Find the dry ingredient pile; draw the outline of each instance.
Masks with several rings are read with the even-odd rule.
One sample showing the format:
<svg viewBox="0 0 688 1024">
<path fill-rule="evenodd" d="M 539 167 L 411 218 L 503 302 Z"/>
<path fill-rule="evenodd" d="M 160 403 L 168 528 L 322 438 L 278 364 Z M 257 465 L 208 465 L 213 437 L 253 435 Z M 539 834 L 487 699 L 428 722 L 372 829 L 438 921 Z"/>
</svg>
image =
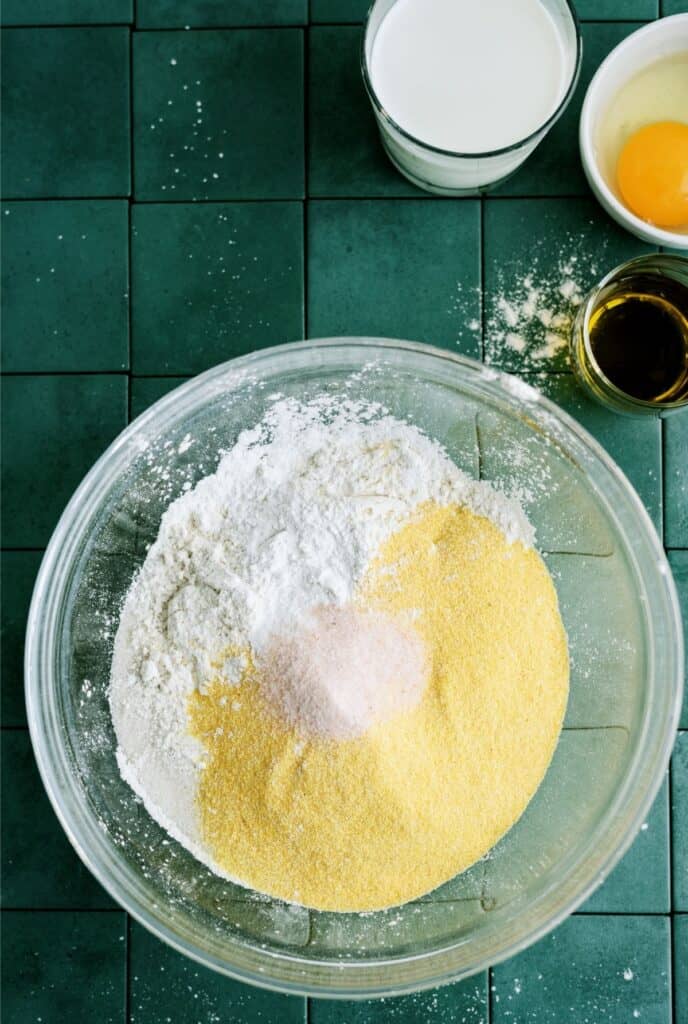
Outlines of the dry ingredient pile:
<svg viewBox="0 0 688 1024">
<path fill-rule="evenodd" d="M 201 861 L 222 876 L 278 898 L 329 911 L 366 911 L 397 905 L 430 891 L 479 859 L 518 819 L 544 776 L 558 739 L 568 695 L 568 647 L 552 581 L 533 545 L 533 531 L 517 503 L 459 470 L 439 444 L 378 406 L 324 396 L 305 404 L 277 396 L 260 425 L 242 434 L 215 471 L 172 504 L 124 603 L 113 656 L 110 697 L 120 771 L 154 818 Z"/>
</svg>

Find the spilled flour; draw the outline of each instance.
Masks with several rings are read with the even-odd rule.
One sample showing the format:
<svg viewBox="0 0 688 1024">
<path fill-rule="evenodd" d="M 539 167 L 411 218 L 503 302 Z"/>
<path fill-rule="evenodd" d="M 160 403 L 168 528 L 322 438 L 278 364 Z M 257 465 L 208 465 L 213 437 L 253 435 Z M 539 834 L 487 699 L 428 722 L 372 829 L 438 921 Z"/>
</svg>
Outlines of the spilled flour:
<svg viewBox="0 0 688 1024">
<path fill-rule="evenodd" d="M 480 856 L 515 820 L 536 788 L 551 756 L 565 704 L 567 660 L 553 586 L 533 546 L 533 531 L 517 503 L 460 471 L 438 444 L 377 406 L 323 397 L 306 404 L 278 397 L 261 423 L 241 435 L 213 473 L 172 503 L 161 522 L 160 531 L 127 595 L 117 634 L 111 673 L 110 702 L 122 775 L 169 833 L 218 873 L 281 898 L 332 909 L 369 909 L 402 901 L 437 884 Z M 461 588 L 479 569 L 477 599 L 502 608 L 496 622 L 477 623 L 466 605 L 467 637 L 494 627 L 528 634 L 507 661 L 477 652 L 488 674 L 502 666 L 502 683 L 512 678 L 528 708 L 526 720 L 516 708 L 509 733 L 530 752 L 528 765 L 515 771 L 516 789 L 496 798 L 487 826 L 466 830 L 457 848 L 453 816 L 445 818 L 441 854 L 423 869 L 409 816 L 460 768 L 462 747 L 453 734 L 461 719 L 438 731 L 431 712 L 444 686 L 440 662 L 458 666 L 450 650 Z M 414 797 L 412 774 L 398 791 L 395 773 L 433 733 L 439 744 Z M 360 814 L 380 821 L 380 843 L 355 831 Z M 407 566 L 428 555 L 432 572 L 401 585 Z M 553 680 L 551 708 L 528 726 L 547 679 Z M 488 699 L 508 710 L 509 687 Z M 439 765 L 449 742 L 459 760 Z M 381 870 L 379 858 L 392 851 L 392 872 Z M 463 790 L 455 804 L 461 817 L 469 810 Z M 541 659 L 534 631 L 550 641 Z M 480 567 L 486 545 L 492 583 Z M 411 547 L 394 546 L 403 534 Z M 393 565 L 378 561 L 386 550 Z M 365 777 L 367 798 L 358 792 Z"/>
<path fill-rule="evenodd" d="M 597 246 L 593 255 L 583 237 L 566 236 L 557 255 L 553 258 L 541 254 L 535 245 L 527 271 L 507 279 L 500 271 L 497 275 L 496 286 L 487 306 L 485 326 L 486 344 L 486 361 L 507 366 L 517 355 L 519 371 L 538 370 L 565 357 L 576 313 L 587 292 L 601 271 L 598 259 L 602 246 Z"/>
</svg>

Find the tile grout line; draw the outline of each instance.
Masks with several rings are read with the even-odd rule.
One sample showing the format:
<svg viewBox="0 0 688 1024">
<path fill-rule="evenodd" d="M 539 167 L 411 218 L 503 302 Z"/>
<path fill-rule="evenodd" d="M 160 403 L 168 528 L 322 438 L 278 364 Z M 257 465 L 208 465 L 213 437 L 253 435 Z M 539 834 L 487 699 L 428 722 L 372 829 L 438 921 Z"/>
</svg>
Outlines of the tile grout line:
<svg viewBox="0 0 688 1024">
<path fill-rule="evenodd" d="M 304 340 L 309 337 L 308 305 L 308 232 L 310 191 L 309 170 L 309 150 L 310 134 L 309 130 L 310 112 L 310 46 L 311 0 L 306 0 L 306 23 L 303 34 L 303 99 L 304 163 L 304 194 L 302 208 L 302 298 L 303 308 L 302 319 Z M 304 996 L 304 1024 L 310 1024 L 311 1016 L 311 996 Z M 309 914 L 309 931 L 312 926 L 312 918 Z"/>
<path fill-rule="evenodd" d="M 287 194 L 280 196 L 261 197 L 249 196 L 236 196 L 205 198 L 198 197 L 178 198 L 161 197 L 155 198 L 146 198 L 123 195 L 101 195 L 79 196 L 68 195 L 2 196 L 0 202 L 15 203 L 60 202 L 65 203 L 130 201 L 138 205 L 192 205 L 245 204 L 249 203 L 270 204 L 303 201 L 304 195 Z M 585 192 L 548 194 L 516 193 L 507 195 L 494 193 L 483 194 L 478 192 L 457 196 L 445 196 L 419 192 L 418 194 L 404 195 L 359 194 L 353 195 L 317 193 L 306 197 L 310 199 L 332 202 L 378 201 L 383 202 L 467 203 L 482 199 L 487 202 L 533 201 L 544 202 L 555 202 L 563 199 L 584 200 L 591 198 Z"/>
<path fill-rule="evenodd" d="M 479 211 L 480 247 L 479 276 L 480 276 L 480 297 L 481 339 L 481 362 L 485 364 L 486 340 L 485 336 L 486 322 L 485 295 L 485 204 L 484 197 L 481 193 Z"/>
<path fill-rule="evenodd" d="M 303 334 L 304 339 L 309 338 L 308 309 L 308 233 L 309 211 L 309 143 L 310 139 L 309 126 L 310 113 L 309 102 L 310 46 L 310 28 L 308 24 L 303 31 L 303 107 L 304 119 L 303 123 L 304 139 L 304 194 L 302 206 L 303 235 L 302 242 L 302 298 L 303 310 L 302 314 Z M 310 0 L 308 0 L 307 15 L 310 22 Z"/>
<path fill-rule="evenodd" d="M 132 417 L 133 325 L 133 260 L 132 256 L 133 222 L 133 212 L 135 192 L 135 145 L 134 72 L 134 33 L 137 16 L 137 0 L 132 0 L 132 22 L 129 41 L 129 108 L 130 130 L 129 148 L 130 158 L 130 193 L 128 207 L 128 365 L 127 388 L 127 409 L 126 422 L 130 425 Z M 131 1018 L 131 917 L 125 910 L 124 1007 L 124 1024 L 130 1024 Z"/>
<path fill-rule="evenodd" d="M 124 1018 L 124 1024 L 130 1024 L 131 1019 L 131 918 L 128 912 L 125 911 L 125 965 Z"/>
<path fill-rule="evenodd" d="M 130 166 L 130 194 L 128 204 L 128 348 L 127 414 L 127 424 L 131 422 L 131 407 L 132 395 L 131 378 L 133 367 L 133 296 L 132 292 L 133 276 L 132 243 L 132 233 L 135 180 L 134 130 L 135 122 L 134 97 L 134 73 L 133 26 L 129 34 L 129 110 L 130 132 L 129 146 Z M 136 0 L 132 0 L 132 14 L 135 25 L 136 15 Z"/>
<path fill-rule="evenodd" d="M 356 21 L 323 21 L 287 22 L 280 24 L 249 23 L 243 24 L 194 25 L 187 29 L 183 26 L 172 25 L 144 26 L 137 25 L 135 21 L 115 22 L 73 22 L 44 24 L 38 23 L 25 23 L 3 24 L 2 30 L 47 30 L 128 28 L 141 33 L 163 33 L 235 31 L 278 31 L 302 29 L 311 25 L 318 27 L 360 29 L 363 24 L 363 18 Z M 610 24 L 646 24 L 657 20 L 657 16 L 642 17 L 613 18 L 589 18 L 579 19 L 581 24 L 605 25 Z"/>
</svg>

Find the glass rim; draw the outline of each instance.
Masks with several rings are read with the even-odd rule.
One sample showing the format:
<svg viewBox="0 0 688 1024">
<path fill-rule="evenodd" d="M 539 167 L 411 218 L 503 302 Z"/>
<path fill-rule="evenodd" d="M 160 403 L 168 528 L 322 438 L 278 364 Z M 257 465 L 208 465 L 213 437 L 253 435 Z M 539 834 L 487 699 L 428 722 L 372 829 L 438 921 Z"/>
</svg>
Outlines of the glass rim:
<svg viewBox="0 0 688 1024">
<path fill-rule="evenodd" d="M 581 317 L 580 326 L 585 354 L 600 383 L 616 402 L 629 408 L 652 410 L 659 412 L 676 410 L 686 407 L 688 399 L 684 398 L 669 402 L 660 402 L 637 398 L 615 385 L 602 369 L 594 353 L 589 332 L 589 322 L 600 294 L 618 276 L 625 272 L 640 269 L 644 266 L 653 267 L 662 274 L 662 264 L 682 267 L 688 276 L 688 258 L 674 253 L 650 253 L 634 257 L 614 267 L 590 290 L 581 308 Z"/>
<path fill-rule="evenodd" d="M 335 338 L 294 343 L 258 351 L 220 365 L 178 387 L 137 418 L 107 449 L 80 484 L 61 517 L 46 551 L 35 587 L 28 620 L 25 665 L 28 722 L 39 771 L 58 818 L 79 856 L 114 899 L 145 927 L 183 954 L 232 978 L 284 993 L 335 998 L 367 998 L 418 991 L 470 976 L 519 952 L 554 928 L 590 895 L 630 846 L 660 786 L 670 756 L 680 710 L 683 661 L 678 598 L 661 542 L 639 497 L 605 450 L 572 418 L 543 395 L 523 409 L 516 389 L 508 390 L 509 377 L 464 356 L 417 343 L 382 339 Z M 583 849 L 570 855 L 564 878 L 552 878 L 524 913 L 491 927 L 482 938 L 483 951 L 467 966 L 460 963 L 464 940 L 453 940 L 438 948 L 400 956 L 364 960 L 310 959 L 286 951 L 264 948 L 233 936 L 223 936 L 222 956 L 189 927 L 184 930 L 169 924 L 175 914 L 151 901 L 134 869 L 114 851 L 108 834 L 83 798 L 60 721 L 58 651 L 63 595 L 69 583 L 73 559 L 88 528 L 92 508 L 139 449 L 138 442 L 148 426 L 164 427 L 193 409 L 220 387 L 226 391 L 230 374 L 238 386 L 262 367 L 313 356 L 311 365 L 334 366 L 338 351 L 362 349 L 367 361 L 393 354 L 410 370 L 435 362 L 458 374 L 468 393 L 500 403 L 548 431 L 565 454 L 596 469 L 590 481 L 624 538 L 633 527 L 633 541 L 626 552 L 639 581 L 649 588 L 647 623 L 654 641 L 649 650 L 648 685 L 651 697 L 659 685 L 665 697 L 661 715 L 645 708 L 636 746 L 623 779 L 598 826 L 586 837 Z M 655 617 L 665 624 L 669 637 L 661 646 L 650 629 Z M 656 573 L 643 575 L 637 560 L 641 551 L 654 561 Z M 610 828 L 620 818 L 625 822 L 621 830 Z M 655 661 L 662 662 L 663 673 L 656 673 Z"/>
<path fill-rule="evenodd" d="M 579 78 L 582 59 L 582 36 L 578 16 L 572 0 L 564 0 L 574 28 L 576 40 L 576 55 L 570 80 L 556 107 L 546 120 L 526 136 L 506 146 L 491 150 L 476 152 L 464 152 L 436 146 L 420 139 L 402 127 L 386 110 L 379 99 L 373 85 L 366 54 L 366 47 L 371 17 L 379 0 L 372 0 L 364 22 L 359 52 L 360 67 L 367 95 L 379 117 L 390 127 L 407 140 L 422 149 L 448 157 L 471 160 L 485 159 L 506 154 L 521 149 L 551 127 L 563 112 L 572 97 Z"/>
</svg>

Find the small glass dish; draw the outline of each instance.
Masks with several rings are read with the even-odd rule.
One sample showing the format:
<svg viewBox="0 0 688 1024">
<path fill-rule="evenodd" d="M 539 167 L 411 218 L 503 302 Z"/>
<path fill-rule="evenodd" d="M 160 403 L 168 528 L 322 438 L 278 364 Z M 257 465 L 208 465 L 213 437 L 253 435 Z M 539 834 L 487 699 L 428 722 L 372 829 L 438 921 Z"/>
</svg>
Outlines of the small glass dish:
<svg viewBox="0 0 688 1024">
<path fill-rule="evenodd" d="M 346 998 L 392 995 L 442 984 L 483 970 L 534 943 L 580 905 L 609 873 L 638 833 L 665 774 L 681 707 L 683 660 L 681 620 L 675 587 L 661 543 L 640 499 L 608 455 L 573 419 L 523 382 L 446 351 L 403 341 L 339 337 L 256 352 L 212 369 L 168 394 L 133 422 L 104 453 L 80 485 L 58 523 L 39 572 L 28 622 L 25 666 L 28 720 L 38 765 L 54 809 L 77 853 L 114 899 L 156 935 L 198 962 L 241 980 L 286 992 Z M 119 775 L 108 698 L 112 645 L 124 596 L 152 541 L 168 504 L 213 469 L 241 432 L 256 425 L 277 393 L 305 400 L 321 393 L 380 402 L 442 443 L 460 469 L 520 496 L 557 587 L 572 660 L 570 700 L 560 741 L 544 782 L 522 817 L 487 857 L 430 895 L 388 911 L 365 914 L 322 913 L 272 899 L 215 876 L 165 833 Z"/>
<path fill-rule="evenodd" d="M 526 137 L 504 148 L 481 153 L 464 153 L 442 149 L 424 142 L 408 132 L 389 115 L 378 98 L 372 81 L 371 62 L 374 40 L 381 23 L 391 8 L 399 0 L 374 0 L 369 10 L 364 27 L 360 57 L 362 76 L 377 122 L 383 147 L 391 161 L 400 173 L 421 189 L 437 194 L 448 195 L 472 194 L 497 185 L 513 174 L 532 152 L 563 113 L 571 99 L 579 77 L 582 55 L 582 39 L 574 5 L 568 0 L 541 0 L 544 6 L 557 26 L 565 49 L 567 85 L 556 107 L 544 123 Z"/>
<path fill-rule="evenodd" d="M 686 369 L 684 383 L 677 398 L 671 400 L 644 400 L 627 393 L 615 385 L 600 367 L 593 348 L 589 327 L 595 312 L 629 281 L 641 275 L 650 280 L 656 280 L 660 289 L 662 281 L 676 282 L 685 292 L 685 307 L 682 311 L 688 318 L 688 259 L 674 254 L 651 254 L 631 259 L 611 270 L 588 294 L 579 307 L 573 326 L 569 345 L 573 371 L 582 388 L 594 399 L 613 411 L 629 415 L 654 415 L 676 411 L 688 407 L 688 343 L 685 351 Z M 648 339 L 648 345 L 656 344 L 655 339 Z"/>
</svg>

